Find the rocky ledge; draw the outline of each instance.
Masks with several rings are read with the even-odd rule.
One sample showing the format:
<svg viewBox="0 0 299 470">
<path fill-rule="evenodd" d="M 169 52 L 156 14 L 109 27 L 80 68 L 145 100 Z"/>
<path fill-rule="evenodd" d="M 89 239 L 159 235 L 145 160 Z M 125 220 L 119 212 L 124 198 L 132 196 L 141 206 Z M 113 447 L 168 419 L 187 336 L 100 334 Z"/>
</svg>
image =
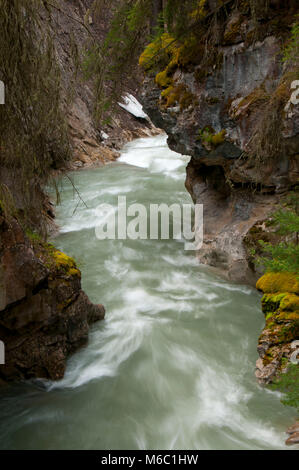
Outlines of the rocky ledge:
<svg viewBox="0 0 299 470">
<path fill-rule="evenodd" d="M 289 437 L 286 441 L 286 445 L 292 445 L 299 444 L 299 421 L 296 422 L 296 423 L 287 430 L 287 435 L 288 433 Z"/>
<path fill-rule="evenodd" d="M 81 288 L 81 274 L 73 259 L 58 251 L 51 245 L 44 242 L 35 234 L 26 233 L 15 219 L 6 220 L 0 213 L 0 338 L 5 346 L 5 365 L 0 365 L 0 383 L 39 377 L 54 380 L 61 379 L 64 375 L 67 356 L 86 343 L 88 338 L 89 324 L 103 319 L 105 312 L 103 305 L 93 305 Z"/>
<path fill-rule="evenodd" d="M 263 292 L 262 303 L 262 309 L 265 315 L 266 321 L 266 325 L 259 339 L 258 348 L 259 358 L 257 362 L 256 376 L 260 384 L 270 384 L 277 375 L 287 370 L 291 356 L 294 353 L 293 342 L 299 338 L 299 285 L 297 276 L 295 274 L 281 273 L 267 273 L 257 283 L 257 289 Z"/>
</svg>

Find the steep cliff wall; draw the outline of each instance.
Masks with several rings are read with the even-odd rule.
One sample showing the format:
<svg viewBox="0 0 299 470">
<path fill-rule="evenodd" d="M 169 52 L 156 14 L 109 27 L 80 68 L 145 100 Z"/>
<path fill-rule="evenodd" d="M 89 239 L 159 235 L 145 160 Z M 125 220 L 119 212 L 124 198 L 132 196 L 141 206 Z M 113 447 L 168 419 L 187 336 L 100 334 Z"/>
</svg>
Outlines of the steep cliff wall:
<svg viewBox="0 0 299 470">
<path fill-rule="evenodd" d="M 290 113 L 283 111 L 291 95 L 291 84 L 299 71 L 282 62 L 282 49 L 298 10 L 294 2 L 269 1 L 269 7 L 254 16 L 248 2 L 226 2 L 225 8 L 216 8 L 216 2 L 206 2 L 205 16 L 197 27 L 197 32 L 173 43 L 169 35 L 164 37 L 170 60 L 162 72 L 145 64 L 147 71 L 142 98 L 145 109 L 155 124 L 167 131 L 169 146 L 174 150 L 192 157 L 187 169 L 186 186 L 195 203 L 204 204 L 204 244 L 198 253 L 199 260 L 222 270 L 230 279 L 254 284 L 260 274 L 251 262 L 246 241 L 251 228 L 265 219 L 279 200 L 281 194 L 288 191 L 298 180 L 299 110 L 297 105 Z M 143 66 L 150 48 L 139 61 Z"/>
</svg>

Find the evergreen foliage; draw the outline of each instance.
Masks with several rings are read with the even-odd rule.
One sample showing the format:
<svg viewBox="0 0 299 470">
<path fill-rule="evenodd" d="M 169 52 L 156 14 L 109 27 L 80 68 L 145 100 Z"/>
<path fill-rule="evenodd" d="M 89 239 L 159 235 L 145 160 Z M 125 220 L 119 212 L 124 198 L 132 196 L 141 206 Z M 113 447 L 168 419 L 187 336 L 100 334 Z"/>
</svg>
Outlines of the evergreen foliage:
<svg viewBox="0 0 299 470">
<path fill-rule="evenodd" d="M 286 373 L 281 374 L 279 378 L 275 379 L 273 383 L 270 388 L 274 390 L 278 390 L 285 394 L 281 401 L 285 405 L 297 408 L 296 409 L 299 414 L 299 365 L 295 364 L 290 364 Z"/>
</svg>

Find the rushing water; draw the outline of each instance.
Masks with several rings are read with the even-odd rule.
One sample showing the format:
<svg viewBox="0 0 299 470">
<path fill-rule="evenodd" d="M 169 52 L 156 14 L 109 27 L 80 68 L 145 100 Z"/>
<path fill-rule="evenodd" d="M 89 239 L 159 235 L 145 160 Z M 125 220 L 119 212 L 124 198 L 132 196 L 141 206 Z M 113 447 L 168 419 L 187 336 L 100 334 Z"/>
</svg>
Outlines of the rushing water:
<svg viewBox="0 0 299 470">
<path fill-rule="evenodd" d="M 259 449 L 284 448 L 285 430 L 292 420 L 293 412 L 281 405 L 278 394 L 261 389 L 254 379 L 257 339 L 264 322 L 259 304 L 260 298 L 254 289 L 229 283 L 216 276 L 207 268 L 198 265 L 193 252 L 184 251 L 183 243 L 174 240 L 98 241 L 94 229 L 98 222 L 97 205 L 104 202 L 117 206 L 118 194 L 127 196 L 128 203 L 188 203 L 190 198 L 184 187 L 185 167 L 189 159 L 168 150 L 165 136 L 135 140 L 125 147 L 119 161 L 106 167 L 73 173 L 73 180 L 87 206 L 81 203 L 68 180 L 63 181 L 62 204 L 58 209 L 58 222 L 61 228 L 56 245 L 79 260 L 83 275 L 83 286 L 93 302 L 104 304 L 107 310 L 106 319 L 91 328 L 89 344 L 69 359 L 65 378 L 57 383 L 36 383 L 17 386 L 2 393 L 0 404 L 0 448 L 51 449 Z"/>
</svg>

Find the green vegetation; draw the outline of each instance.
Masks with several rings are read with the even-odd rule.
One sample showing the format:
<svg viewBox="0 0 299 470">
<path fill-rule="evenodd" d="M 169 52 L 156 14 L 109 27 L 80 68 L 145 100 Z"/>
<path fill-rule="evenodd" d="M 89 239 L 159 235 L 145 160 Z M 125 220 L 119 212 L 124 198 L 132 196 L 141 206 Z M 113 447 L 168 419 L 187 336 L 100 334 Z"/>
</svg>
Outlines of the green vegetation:
<svg viewBox="0 0 299 470">
<path fill-rule="evenodd" d="M 266 256 L 257 257 L 256 263 L 263 265 L 265 268 L 266 272 L 280 272 L 299 273 L 299 200 L 298 191 L 291 193 L 287 198 L 284 205 L 271 216 L 271 225 L 276 229 L 276 233 L 284 237 L 284 241 L 274 245 L 272 243 L 261 240 L 259 242 Z"/>
<path fill-rule="evenodd" d="M 296 408 L 299 414 L 299 365 L 293 364 L 289 364 L 287 372 L 281 374 L 279 378 L 275 379 L 273 383 L 270 387 L 273 390 L 278 390 L 286 395 L 281 400 L 284 405 L 290 406 Z"/>
<path fill-rule="evenodd" d="M 227 131 L 223 130 L 218 133 L 215 133 L 215 130 L 208 126 L 203 129 L 199 130 L 198 140 L 199 140 L 205 145 L 209 145 L 213 147 L 216 147 L 220 145 L 225 141 L 226 132 Z"/>
<path fill-rule="evenodd" d="M 291 37 L 284 51 L 284 61 L 288 63 L 297 62 L 298 64 L 299 58 L 299 15 L 296 16 L 297 20 L 294 24 L 292 28 L 291 35 Z"/>
<path fill-rule="evenodd" d="M 299 204 L 298 191 L 294 191 L 286 198 L 285 202 L 272 216 L 268 226 L 273 227 L 280 236 L 284 237 L 284 241 L 274 244 L 260 240 L 260 244 L 266 255 L 258 258 L 257 262 L 265 267 L 266 273 L 257 283 L 257 288 L 265 293 L 262 299 L 262 307 L 266 317 L 266 329 L 272 338 L 272 344 L 288 344 L 298 338 L 299 326 L 299 246 L 298 242 L 299 224 Z M 288 363 L 288 358 L 281 358 L 281 374 L 273 382 L 272 389 L 281 391 L 284 395 L 281 403 L 294 407 L 299 411 L 299 365 Z M 272 362 L 273 358 L 266 355 L 265 360 Z"/>
<path fill-rule="evenodd" d="M 234 2 L 219 1 L 215 9 L 211 10 L 207 0 L 129 0 L 120 0 L 112 4 L 107 0 L 94 0 L 89 12 L 95 17 L 101 13 L 103 9 L 109 9 L 111 14 L 110 28 L 103 42 L 99 45 L 92 37 L 86 49 L 83 65 L 83 71 L 86 77 L 93 78 L 96 97 L 95 110 L 95 116 L 100 119 L 112 112 L 117 101 L 123 90 L 124 79 L 130 79 L 136 72 L 135 67 L 139 57 L 139 64 L 148 73 L 154 72 L 157 76 L 156 81 L 162 89 L 170 86 L 173 74 L 178 67 L 187 67 L 191 64 L 195 65 L 201 63 L 206 67 L 212 67 L 221 61 L 222 55 L 217 56 L 216 37 L 217 22 L 219 18 L 223 19 L 228 13 L 227 8 L 233 7 Z"/>
</svg>

